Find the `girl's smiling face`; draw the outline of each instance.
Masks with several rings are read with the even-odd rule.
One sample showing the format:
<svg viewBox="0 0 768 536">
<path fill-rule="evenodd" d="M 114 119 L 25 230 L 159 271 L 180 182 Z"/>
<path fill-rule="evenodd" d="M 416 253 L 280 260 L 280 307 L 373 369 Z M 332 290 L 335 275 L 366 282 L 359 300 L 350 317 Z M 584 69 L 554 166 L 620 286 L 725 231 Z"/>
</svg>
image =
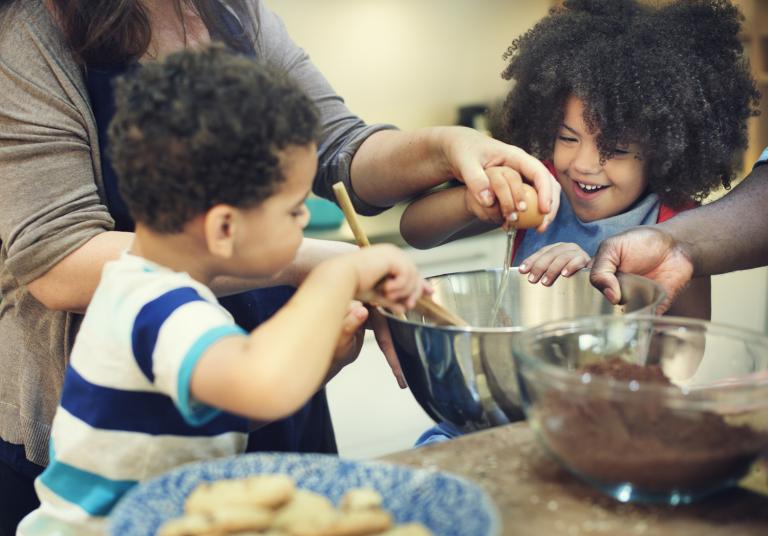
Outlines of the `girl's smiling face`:
<svg viewBox="0 0 768 536">
<path fill-rule="evenodd" d="M 641 197 L 646 188 L 647 184 L 642 161 L 638 158 L 639 146 L 632 144 L 615 148 L 615 154 L 608 160 L 601 163 L 597 140 L 598 132 L 590 133 L 583 118 L 584 104 L 580 99 L 572 96 L 566 102 L 563 122 L 556 138 L 553 158 L 558 180 L 577 217 L 584 222 L 599 220 L 620 214 L 626 210 Z"/>
</svg>

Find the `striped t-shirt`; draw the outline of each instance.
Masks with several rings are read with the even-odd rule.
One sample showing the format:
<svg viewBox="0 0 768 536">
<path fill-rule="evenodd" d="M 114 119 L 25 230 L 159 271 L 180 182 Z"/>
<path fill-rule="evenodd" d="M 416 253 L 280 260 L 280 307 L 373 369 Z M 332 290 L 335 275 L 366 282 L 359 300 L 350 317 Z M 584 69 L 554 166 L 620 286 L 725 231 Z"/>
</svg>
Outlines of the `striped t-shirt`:
<svg viewBox="0 0 768 536">
<path fill-rule="evenodd" d="M 107 264 L 79 331 L 65 378 L 62 396 L 53 421 L 49 465 L 34 484 L 42 505 L 23 520 L 18 534 L 80 534 L 104 532 L 105 518 L 123 494 L 137 483 L 188 462 L 244 452 L 247 440 L 247 421 L 196 402 L 190 397 L 190 380 L 194 366 L 206 349 L 222 337 L 245 335 L 226 310 L 219 306 L 211 291 L 184 273 L 178 273 L 125 252 L 119 260 Z"/>
</svg>

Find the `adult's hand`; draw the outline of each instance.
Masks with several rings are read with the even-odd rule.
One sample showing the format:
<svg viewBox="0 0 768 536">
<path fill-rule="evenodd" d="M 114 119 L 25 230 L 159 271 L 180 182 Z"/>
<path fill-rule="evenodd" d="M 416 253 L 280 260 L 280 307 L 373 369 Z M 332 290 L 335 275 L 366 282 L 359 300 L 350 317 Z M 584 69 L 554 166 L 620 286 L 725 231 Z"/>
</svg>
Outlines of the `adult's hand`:
<svg viewBox="0 0 768 536">
<path fill-rule="evenodd" d="M 556 214 L 559 207 L 561 186 L 543 164 L 536 158 L 519 148 L 504 143 L 484 135 L 474 129 L 463 127 L 448 127 L 443 134 L 443 145 L 445 157 L 455 177 L 465 183 L 478 202 L 488 208 L 497 202 L 487 173 L 488 169 L 497 166 L 504 166 L 533 184 L 538 194 L 539 211 L 546 215 L 543 222 L 536 230 L 541 231 L 545 230 Z"/>
<path fill-rule="evenodd" d="M 468 127 L 447 126 L 423 128 L 411 131 L 382 130 L 369 136 L 358 149 L 353 158 L 350 171 L 353 190 L 358 198 L 373 207 L 388 207 L 421 194 L 438 185 L 455 178 L 465 183 L 480 204 L 491 208 L 496 202 L 486 170 L 493 167 L 506 166 L 534 185 L 538 193 L 539 210 L 548 216 L 536 230 L 543 230 L 556 215 L 560 198 L 560 185 L 541 162 L 521 149 L 498 141 Z"/>
<path fill-rule="evenodd" d="M 338 343 L 327 375 L 324 384 L 334 377 L 341 369 L 355 361 L 359 355 L 364 341 L 365 329 L 365 324 L 369 316 L 367 308 L 359 301 L 353 300 L 350 305 L 344 319 Z"/>
<path fill-rule="evenodd" d="M 666 298 L 658 308 L 658 313 L 665 312 L 674 300 L 690 281 L 694 272 L 693 262 L 682 244 L 665 231 L 655 226 L 642 226 L 608 238 L 602 243 L 593 259 L 593 264 L 590 277 L 592 284 L 602 292 L 608 300 L 615 304 L 621 302 L 621 294 L 619 284 L 615 274 L 618 271 L 636 274 L 652 279 L 661 285 L 667 294 Z"/>
<path fill-rule="evenodd" d="M 369 318 L 368 322 L 369 326 L 374 332 L 375 338 L 380 349 L 383 353 L 387 362 L 401 389 L 407 388 L 407 384 L 396 353 L 389 328 L 385 317 L 377 311 L 375 307 L 369 306 Z"/>
</svg>

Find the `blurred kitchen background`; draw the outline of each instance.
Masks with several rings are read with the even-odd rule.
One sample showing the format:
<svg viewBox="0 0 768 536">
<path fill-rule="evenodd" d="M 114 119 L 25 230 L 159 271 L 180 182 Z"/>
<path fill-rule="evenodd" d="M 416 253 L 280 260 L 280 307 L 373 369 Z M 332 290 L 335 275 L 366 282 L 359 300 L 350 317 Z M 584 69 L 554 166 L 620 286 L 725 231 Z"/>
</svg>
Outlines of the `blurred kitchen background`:
<svg viewBox="0 0 768 536">
<path fill-rule="evenodd" d="M 534 0 L 267 0 L 267 4 L 283 18 L 292 37 L 305 50 L 353 111 L 368 122 L 392 123 L 404 129 L 459 123 L 460 108 L 466 113 L 462 121 L 484 129 L 484 117 L 473 113 L 473 107 L 490 105 L 504 96 L 509 84 L 499 76 L 504 66 L 502 55 L 512 40 L 541 18 L 556 1 Z M 341 455 L 363 459 L 412 447 L 414 440 L 432 423 L 407 390 L 399 390 L 374 339 L 370 335 L 359 358 L 328 385 L 328 392 Z M 768 269 L 762 268 L 713 277 L 713 321 L 738 325 L 768 332 Z M 426 251 L 408 250 L 426 275 L 501 266 L 505 239 L 500 233 L 491 233 Z M 768 95 L 768 0 L 738 0 L 745 17 L 743 40 L 761 91 Z M 397 207 L 376 218 L 365 218 L 362 222 L 372 242 L 390 241 L 403 245 L 398 233 L 399 211 Z M 744 158 L 746 171 L 768 143 L 768 110 L 764 96 L 761 107 L 763 115 L 750 123 L 750 146 Z M 353 241 L 345 224 L 338 231 L 309 231 L 307 235 Z"/>
</svg>

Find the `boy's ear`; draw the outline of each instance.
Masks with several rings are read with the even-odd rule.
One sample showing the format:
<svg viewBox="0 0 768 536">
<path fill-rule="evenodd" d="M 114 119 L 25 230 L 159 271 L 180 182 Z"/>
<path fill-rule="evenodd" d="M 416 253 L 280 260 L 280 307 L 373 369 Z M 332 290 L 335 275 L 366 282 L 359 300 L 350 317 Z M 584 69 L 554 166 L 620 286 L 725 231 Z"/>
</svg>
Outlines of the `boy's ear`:
<svg viewBox="0 0 768 536">
<path fill-rule="evenodd" d="M 204 218 L 204 233 L 207 248 L 212 255 L 218 256 L 224 258 L 231 258 L 235 249 L 235 238 L 237 230 L 237 210 L 230 205 L 220 204 L 209 209 Z"/>
</svg>

